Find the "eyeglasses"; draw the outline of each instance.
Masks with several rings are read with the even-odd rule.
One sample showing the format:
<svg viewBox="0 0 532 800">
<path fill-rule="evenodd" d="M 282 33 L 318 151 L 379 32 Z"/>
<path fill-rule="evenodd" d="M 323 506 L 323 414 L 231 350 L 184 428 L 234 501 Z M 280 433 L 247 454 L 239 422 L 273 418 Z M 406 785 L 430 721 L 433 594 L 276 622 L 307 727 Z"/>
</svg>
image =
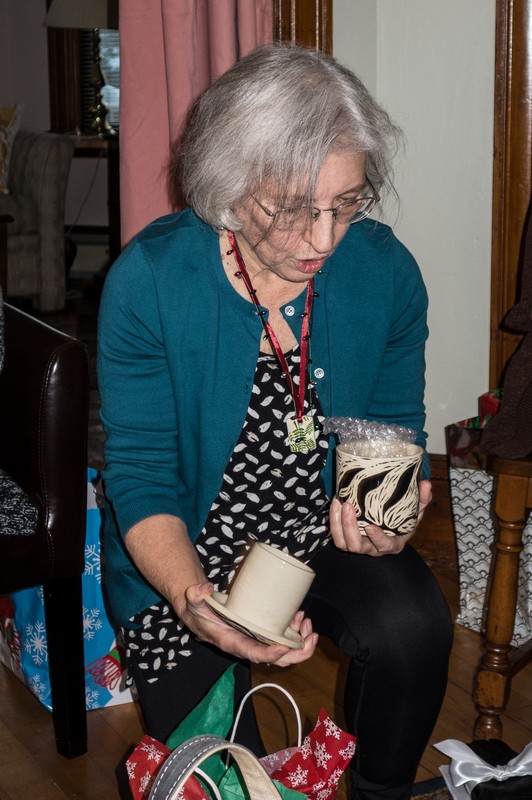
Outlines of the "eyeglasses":
<svg viewBox="0 0 532 800">
<path fill-rule="evenodd" d="M 273 211 L 264 206 L 254 195 L 250 195 L 268 217 L 272 220 L 272 224 L 276 229 L 285 231 L 296 230 L 303 230 L 317 220 L 323 212 L 331 212 L 335 222 L 342 225 L 356 224 L 367 217 L 380 199 L 368 181 L 368 188 L 375 193 L 369 196 L 354 198 L 343 202 L 332 208 L 324 209 L 304 205 L 300 206 L 283 208 Z"/>
</svg>

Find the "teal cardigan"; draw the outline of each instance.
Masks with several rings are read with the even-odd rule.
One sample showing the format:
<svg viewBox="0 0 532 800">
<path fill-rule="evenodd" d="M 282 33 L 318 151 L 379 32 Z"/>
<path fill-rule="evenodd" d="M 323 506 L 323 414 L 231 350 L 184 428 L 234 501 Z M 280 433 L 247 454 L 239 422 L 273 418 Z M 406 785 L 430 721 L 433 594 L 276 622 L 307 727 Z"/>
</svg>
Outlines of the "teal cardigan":
<svg viewBox="0 0 532 800">
<path fill-rule="evenodd" d="M 130 560 L 122 539 L 133 524 L 156 513 L 173 514 L 185 520 L 192 542 L 200 534 L 246 416 L 263 327 L 254 306 L 234 291 L 225 275 L 219 253 L 218 234 L 197 218 L 191 210 L 161 218 L 148 226 L 127 247 L 108 273 L 102 297 L 99 321 L 98 372 L 102 419 L 106 434 L 104 484 L 109 505 L 105 523 L 106 586 L 116 621 L 122 625 L 134 614 L 160 599 Z M 348 416 L 393 422 L 416 429 L 418 444 L 425 445 L 423 401 L 427 298 L 420 272 L 412 256 L 386 226 L 367 220 L 351 227 L 316 279 L 310 368 L 325 416 Z M 305 296 L 305 286 L 299 296 L 281 309 L 298 342 Z M 333 492 L 334 446 L 322 475 L 329 497 Z"/>
</svg>

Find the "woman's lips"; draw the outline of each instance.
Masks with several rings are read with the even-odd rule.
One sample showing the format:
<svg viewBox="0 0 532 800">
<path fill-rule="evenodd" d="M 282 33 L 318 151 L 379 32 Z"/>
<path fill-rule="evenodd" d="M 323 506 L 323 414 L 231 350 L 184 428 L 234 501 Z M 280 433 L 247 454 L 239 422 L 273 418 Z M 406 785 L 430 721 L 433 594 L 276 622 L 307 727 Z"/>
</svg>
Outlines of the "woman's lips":
<svg viewBox="0 0 532 800">
<path fill-rule="evenodd" d="M 297 269 L 304 273 L 317 273 L 323 266 L 325 262 L 325 257 L 320 259 L 312 259 L 302 260 L 296 259 Z"/>
</svg>

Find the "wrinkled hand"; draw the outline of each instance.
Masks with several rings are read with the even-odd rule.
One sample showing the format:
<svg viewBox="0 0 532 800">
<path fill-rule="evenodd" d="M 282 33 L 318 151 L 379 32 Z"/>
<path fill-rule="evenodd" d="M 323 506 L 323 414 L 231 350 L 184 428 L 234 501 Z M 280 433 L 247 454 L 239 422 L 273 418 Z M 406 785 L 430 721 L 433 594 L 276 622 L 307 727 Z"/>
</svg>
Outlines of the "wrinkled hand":
<svg viewBox="0 0 532 800">
<path fill-rule="evenodd" d="M 402 536 L 387 536 L 380 527 L 371 524 L 364 529 L 366 535 L 362 534 L 357 522 L 356 513 L 354 507 L 351 503 L 342 503 L 335 497 L 331 504 L 329 519 L 331 535 L 334 543 L 339 549 L 349 552 L 368 555 L 377 557 L 382 555 L 399 553 L 415 533 L 415 529 L 409 534 Z M 432 498 L 432 490 L 430 481 L 424 479 L 420 484 L 420 498 L 417 525 L 423 516 L 425 510 Z"/>
<path fill-rule="evenodd" d="M 298 611 L 291 622 L 291 628 L 302 635 L 304 643 L 303 649 L 293 649 L 283 645 L 276 644 L 266 645 L 235 629 L 214 613 L 205 600 L 213 591 L 212 583 L 188 586 L 185 595 L 185 605 L 178 614 L 184 623 L 201 641 L 212 644 L 225 652 L 254 663 L 265 663 L 283 667 L 304 661 L 313 655 L 319 636 L 313 632 L 311 620 L 305 617 L 303 611 Z"/>
</svg>

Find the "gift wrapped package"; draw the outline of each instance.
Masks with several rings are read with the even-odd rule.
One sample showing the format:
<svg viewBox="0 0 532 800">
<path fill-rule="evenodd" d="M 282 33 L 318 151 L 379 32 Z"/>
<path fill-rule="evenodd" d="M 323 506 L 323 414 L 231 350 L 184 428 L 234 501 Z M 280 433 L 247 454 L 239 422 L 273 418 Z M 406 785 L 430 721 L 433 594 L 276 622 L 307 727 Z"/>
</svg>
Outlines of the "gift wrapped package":
<svg viewBox="0 0 532 800">
<path fill-rule="evenodd" d="M 125 651 L 119 634 L 107 616 L 102 588 L 102 566 L 100 537 L 102 522 L 102 497 L 99 472 L 88 467 L 87 476 L 87 513 L 86 524 L 85 569 L 82 577 L 83 623 L 85 662 L 85 690 L 87 710 L 132 701 L 135 696 L 132 690 L 126 686 L 126 670 Z M 39 586 L 22 590 L 0 598 L 0 659 L 33 693 L 44 706 L 51 710 L 51 690 L 48 668 L 47 632 L 44 611 L 43 588 Z"/>
<path fill-rule="evenodd" d="M 500 780 L 494 778 L 477 784 L 471 791 L 471 800 L 532 800 L 532 774 L 526 775 L 510 775 Z M 491 766 L 497 768 L 505 767 L 519 755 L 501 740 L 492 739 L 487 741 L 477 740 L 469 744 L 470 749 Z M 532 773 L 532 752 L 531 755 L 530 769 Z"/>
<path fill-rule="evenodd" d="M 440 768 L 452 798 L 471 798 L 471 800 L 532 800 L 532 743 L 529 743 L 519 755 L 502 741 L 495 739 L 486 741 L 476 740 L 468 744 L 450 738 L 433 746 L 451 758 L 451 764 Z"/>
</svg>

